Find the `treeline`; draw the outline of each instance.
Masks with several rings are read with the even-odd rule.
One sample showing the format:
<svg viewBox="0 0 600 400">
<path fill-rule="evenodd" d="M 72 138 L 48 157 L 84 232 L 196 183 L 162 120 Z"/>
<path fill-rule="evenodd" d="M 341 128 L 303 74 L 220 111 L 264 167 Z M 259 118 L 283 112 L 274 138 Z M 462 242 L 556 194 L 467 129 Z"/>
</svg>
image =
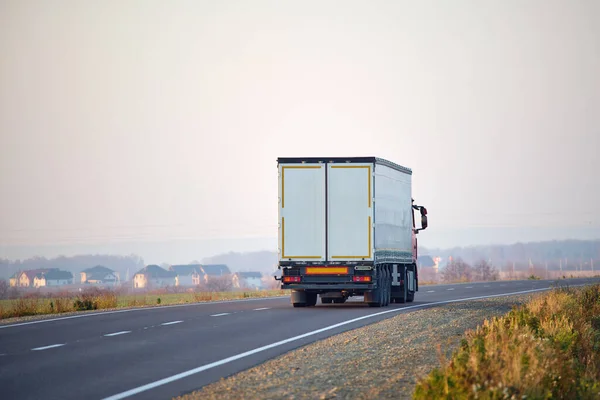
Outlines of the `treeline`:
<svg viewBox="0 0 600 400">
<path fill-rule="evenodd" d="M 18 271 L 47 268 L 56 268 L 69 271 L 75 275 L 85 269 L 100 265 L 107 267 L 119 273 L 121 279 L 125 279 L 128 271 L 130 279 L 139 269 L 144 268 L 144 260 L 140 257 L 136 255 L 123 256 L 109 255 L 78 255 L 73 257 L 60 256 L 55 258 L 35 257 L 23 260 L 17 260 L 13 261 L 4 259 L 0 259 L 0 279 L 7 279 Z M 77 275 L 74 280 L 77 280 Z"/>
<path fill-rule="evenodd" d="M 528 265 L 529 261 L 535 264 L 548 264 L 549 269 L 577 269 L 581 265 L 588 265 L 595 261 L 600 265 L 600 240 L 589 241 L 585 240 L 566 240 L 562 241 L 555 241 L 520 243 L 509 245 L 500 245 L 461 247 L 446 249 L 421 249 L 420 253 L 442 258 L 446 261 L 449 257 L 460 258 L 471 265 L 481 260 L 491 260 L 492 264 L 499 266 L 514 262 L 519 265 Z"/>
<path fill-rule="evenodd" d="M 459 258 L 458 259 L 454 259 L 448 263 L 441 273 L 441 280 L 448 283 L 460 282 L 489 281 L 498 280 L 500 277 L 499 270 L 486 260 L 480 260 L 471 265 Z"/>
</svg>

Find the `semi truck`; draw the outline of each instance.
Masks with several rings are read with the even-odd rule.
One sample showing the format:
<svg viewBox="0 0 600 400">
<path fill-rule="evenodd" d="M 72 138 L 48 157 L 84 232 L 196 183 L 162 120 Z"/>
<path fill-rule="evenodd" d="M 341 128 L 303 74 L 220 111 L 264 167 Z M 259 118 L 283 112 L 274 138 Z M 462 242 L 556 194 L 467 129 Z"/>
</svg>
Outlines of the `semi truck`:
<svg viewBox="0 0 600 400">
<path fill-rule="evenodd" d="M 427 208 L 416 204 L 412 196 L 412 170 L 382 158 L 374 157 L 335 157 L 329 158 L 309 157 L 303 158 L 281 157 L 277 159 L 279 189 L 278 204 L 278 269 L 282 271 L 276 279 L 281 280 L 281 289 L 290 289 L 292 307 L 315 307 L 319 296 L 322 304 L 343 303 L 351 296 L 364 296 L 364 300 L 370 307 L 384 307 L 392 303 L 412 302 L 419 288 L 417 234 L 428 227 Z M 420 227 L 416 227 L 415 212 L 420 215 Z"/>
</svg>

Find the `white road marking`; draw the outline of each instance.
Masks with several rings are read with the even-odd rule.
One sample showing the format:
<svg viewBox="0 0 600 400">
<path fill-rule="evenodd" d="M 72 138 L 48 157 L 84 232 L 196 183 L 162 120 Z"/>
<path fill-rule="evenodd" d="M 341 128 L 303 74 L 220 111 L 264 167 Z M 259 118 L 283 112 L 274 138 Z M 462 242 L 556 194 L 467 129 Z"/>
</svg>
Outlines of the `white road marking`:
<svg viewBox="0 0 600 400">
<path fill-rule="evenodd" d="M 345 321 L 286 339 L 267 345 L 214 362 L 155 381 L 106 398 L 103 400 L 120 400 L 155 388 L 187 377 L 249 356 L 292 342 L 340 327 L 370 318 L 392 313 L 402 312 L 411 309 L 415 309 L 434 306 L 435 305 L 442 305 L 464 301 L 469 301 L 489 298 L 500 297 L 523 294 L 535 292 L 551 290 L 553 288 L 547 288 L 534 289 L 522 291 L 457 299 L 391 309 L 363 316 Z M 574 285 L 570 287 L 581 286 L 586 286 L 584 285 Z"/>
<path fill-rule="evenodd" d="M 230 315 L 230 313 L 221 313 L 217 314 L 211 315 L 211 317 L 217 317 L 221 316 Z"/>
<path fill-rule="evenodd" d="M 103 335 L 106 337 L 109 337 L 121 335 L 131 333 L 131 331 L 119 331 L 121 332 L 117 332 Z"/>
<path fill-rule="evenodd" d="M 64 344 L 53 344 L 55 345 L 50 345 L 36 348 L 30 349 L 33 351 L 38 351 L 43 350 L 60 347 L 66 345 Z"/>
<path fill-rule="evenodd" d="M 434 290 L 431 290 L 427 291 L 427 293 L 431 293 L 436 292 Z"/>
<path fill-rule="evenodd" d="M 266 310 L 270 309 L 270 307 L 265 307 L 261 308 L 258 308 L 253 310 L 253 311 L 257 311 Z"/>
<path fill-rule="evenodd" d="M 449 288 L 446 290 L 451 291 L 449 290 L 454 290 L 454 288 Z"/>
<path fill-rule="evenodd" d="M 181 320 L 177 320 L 179 321 L 173 321 L 160 324 L 163 326 L 176 324 L 184 322 Z"/>
<path fill-rule="evenodd" d="M 465 287 L 468 288 L 474 288 L 471 286 L 467 286 L 469 287 Z"/>
<path fill-rule="evenodd" d="M 220 304 L 225 304 L 237 302 L 245 302 L 271 300 L 284 300 L 289 301 L 289 296 L 276 296 L 272 297 L 247 299 L 229 300 L 218 301 L 202 302 L 182 304 L 160 306 L 135 308 L 129 309 L 109 311 L 85 313 L 85 314 L 39 320 L 12 324 L 0 325 L 0 329 L 43 323 L 80 318 L 90 317 L 113 314 L 141 311 L 151 311 L 153 310 L 180 307 L 201 306 Z"/>
</svg>

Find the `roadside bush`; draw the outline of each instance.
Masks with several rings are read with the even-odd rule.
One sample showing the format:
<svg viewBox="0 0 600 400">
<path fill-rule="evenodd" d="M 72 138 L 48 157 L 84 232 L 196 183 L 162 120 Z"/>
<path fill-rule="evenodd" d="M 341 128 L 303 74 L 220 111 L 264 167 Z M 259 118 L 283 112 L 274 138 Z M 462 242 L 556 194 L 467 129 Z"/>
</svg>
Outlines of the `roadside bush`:
<svg viewBox="0 0 600 400">
<path fill-rule="evenodd" d="M 67 297 L 54 297 L 56 298 L 51 298 L 47 306 L 48 310 L 48 313 L 61 313 L 71 311 L 74 309 L 71 306 L 71 299 Z"/>
<path fill-rule="evenodd" d="M 117 308 L 117 297 L 115 293 L 109 290 L 102 290 L 98 288 L 90 288 L 78 295 L 78 297 L 73 301 L 73 308 L 78 311 L 104 309 Z"/>
<path fill-rule="evenodd" d="M 38 307 L 39 303 L 39 298 L 31 296 L 26 296 L 13 300 L 13 304 L 12 317 L 20 317 L 29 316 L 37 314 Z"/>
<path fill-rule="evenodd" d="M 97 309 L 97 307 L 90 298 L 83 298 L 79 299 L 79 298 L 74 301 L 73 306 L 76 311 L 80 311 L 93 310 Z"/>
<path fill-rule="evenodd" d="M 567 289 L 556 289 L 551 293 L 534 298 L 523 306 L 514 309 L 505 316 L 488 320 L 474 331 L 468 331 L 459 349 L 448 364 L 442 360 L 441 368 L 434 369 L 430 374 L 418 382 L 414 394 L 414 399 L 447 398 L 478 398 L 482 399 L 519 398 L 567 398 L 590 399 L 600 397 L 600 323 L 597 319 L 600 314 L 600 284 L 580 290 Z"/>
</svg>

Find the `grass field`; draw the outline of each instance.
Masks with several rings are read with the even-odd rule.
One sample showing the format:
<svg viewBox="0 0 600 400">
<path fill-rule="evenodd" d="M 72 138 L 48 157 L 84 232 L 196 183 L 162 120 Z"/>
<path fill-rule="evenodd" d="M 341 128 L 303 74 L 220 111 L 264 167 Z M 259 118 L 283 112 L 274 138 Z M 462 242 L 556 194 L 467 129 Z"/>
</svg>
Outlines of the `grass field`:
<svg viewBox="0 0 600 400">
<path fill-rule="evenodd" d="M 584 288 L 558 288 L 546 294 L 535 297 L 523 306 L 516 308 L 504 316 L 487 320 L 475 330 L 467 332 L 459 350 L 447 361 L 441 358 L 441 368 L 436 368 L 417 384 L 414 394 L 414 399 L 524 399 L 572 398 L 581 399 L 600 399 L 600 284 Z"/>
<path fill-rule="evenodd" d="M 149 306 L 183 304 L 190 303 L 268 297 L 289 295 L 289 291 L 279 290 L 260 290 L 213 292 L 156 293 L 132 294 L 121 294 L 108 290 L 90 290 L 82 293 L 72 294 L 63 294 L 51 297 L 33 296 L 25 296 L 17 299 L 7 300 L 0 300 L 0 319 L 49 314 L 58 314 L 67 312 Z"/>
</svg>

